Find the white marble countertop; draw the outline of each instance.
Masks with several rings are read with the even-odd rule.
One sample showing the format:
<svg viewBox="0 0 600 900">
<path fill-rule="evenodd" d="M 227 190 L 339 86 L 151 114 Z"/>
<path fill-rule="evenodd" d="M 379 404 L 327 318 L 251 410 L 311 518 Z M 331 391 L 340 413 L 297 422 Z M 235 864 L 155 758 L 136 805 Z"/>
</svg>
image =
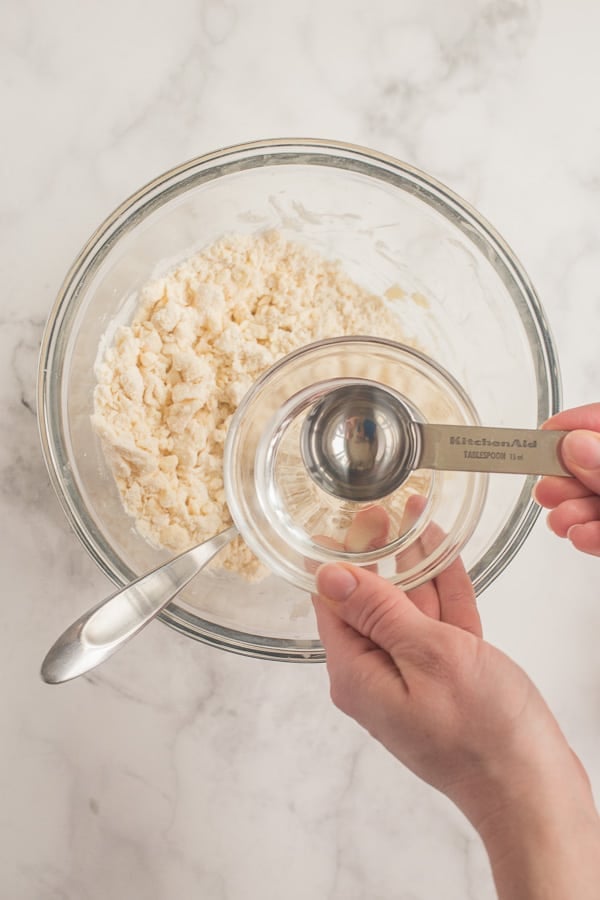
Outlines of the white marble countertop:
<svg viewBox="0 0 600 900">
<path fill-rule="evenodd" d="M 273 900 L 311 896 L 325 900 L 487 900 L 495 895 L 487 862 L 474 831 L 443 797 L 423 785 L 330 704 L 324 668 L 256 662 L 203 647 L 157 623 L 92 676 L 55 689 L 42 684 L 37 671 L 46 649 L 66 623 L 106 593 L 110 587 L 71 533 L 49 486 L 38 446 L 35 415 L 36 357 L 44 322 L 65 271 L 95 226 L 128 194 L 175 163 L 222 146 L 255 138 L 294 135 L 336 138 L 377 148 L 428 171 L 477 206 L 515 249 L 535 283 L 557 338 L 566 406 L 600 399 L 600 104 L 599 5 L 589 0 L 318 0 L 116 0 L 40 3 L 3 0 L 0 44 L 2 132 L 0 355 L 0 512 L 2 524 L 0 846 L 1 896 L 15 900 Z M 480 600 L 487 637 L 515 658 L 536 681 L 600 790 L 600 566 L 552 536 L 541 519 L 516 560 Z"/>
</svg>

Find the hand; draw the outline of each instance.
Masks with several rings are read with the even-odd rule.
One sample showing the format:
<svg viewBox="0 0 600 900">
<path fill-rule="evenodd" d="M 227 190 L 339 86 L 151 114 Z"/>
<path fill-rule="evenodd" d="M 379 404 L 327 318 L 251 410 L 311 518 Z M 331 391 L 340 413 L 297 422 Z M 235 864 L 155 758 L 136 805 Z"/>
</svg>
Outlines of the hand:
<svg viewBox="0 0 600 900">
<path fill-rule="evenodd" d="M 506 656 L 483 640 L 473 588 L 461 561 L 457 560 L 434 580 L 406 593 L 362 568 L 337 564 L 324 565 L 317 573 L 318 596 L 314 600 L 320 636 L 325 647 L 333 702 L 362 725 L 417 775 L 451 797 L 477 825 L 479 817 L 489 813 L 489 796 L 502 781 L 509 782 L 506 766 L 530 768 L 532 736 L 548 732 L 562 753 L 566 744 L 542 698 L 524 672 Z M 380 507 L 363 512 L 352 525 L 353 547 L 358 550 L 361 536 L 367 548 L 380 541 L 384 525 Z M 430 540 L 436 539 L 434 524 L 428 528 Z"/>
<path fill-rule="evenodd" d="M 571 431 L 562 441 L 561 450 L 563 462 L 574 477 L 568 478 L 547 476 L 541 479 L 534 489 L 534 499 L 542 506 L 551 510 L 548 516 L 548 524 L 552 531 L 560 537 L 567 537 L 578 550 L 600 557 L 600 402 L 588 405 L 564 411 L 551 418 L 543 427 Z"/>
<path fill-rule="evenodd" d="M 459 559 L 430 583 L 406 593 L 368 571 L 345 564 L 326 564 L 317 573 L 318 596 L 314 598 L 320 636 L 325 647 L 333 702 L 357 721 L 418 776 L 448 795 L 479 830 L 490 854 L 497 882 L 510 898 L 595 897 L 594 893 L 555 894 L 544 885 L 537 893 L 533 888 L 538 871 L 551 872 L 557 849 L 557 834 L 547 835 L 544 828 L 555 829 L 557 821 L 580 834 L 580 849 L 590 842 L 590 860 L 600 859 L 600 832 L 587 776 L 569 747 L 546 703 L 525 673 L 503 653 L 482 640 L 473 588 Z M 375 526 L 369 530 L 369 511 L 365 511 L 353 537 L 362 532 L 365 548 L 382 538 L 383 524 L 379 510 Z M 590 868 L 578 861 L 576 875 L 569 871 L 570 885 Z M 596 864 L 592 881 L 594 892 L 600 872 Z M 562 885 L 562 878 L 553 875 L 553 884 Z M 514 871 L 519 871 L 520 884 L 515 883 Z"/>
</svg>

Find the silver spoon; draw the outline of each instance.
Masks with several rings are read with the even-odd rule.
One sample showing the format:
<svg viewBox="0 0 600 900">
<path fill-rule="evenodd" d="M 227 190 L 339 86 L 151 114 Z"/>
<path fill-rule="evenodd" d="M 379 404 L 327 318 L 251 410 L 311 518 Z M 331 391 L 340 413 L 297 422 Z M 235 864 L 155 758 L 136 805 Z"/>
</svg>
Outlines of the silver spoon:
<svg viewBox="0 0 600 900">
<path fill-rule="evenodd" d="M 320 487 L 336 497 L 354 501 L 372 501 L 382 498 L 398 488 L 415 469 L 569 476 L 560 459 L 560 443 L 567 432 L 561 431 L 447 425 L 423 423 L 407 398 L 389 388 L 367 380 L 334 388 L 314 405 L 304 422 L 301 433 L 301 455 L 309 474 Z"/>
<path fill-rule="evenodd" d="M 208 540 L 188 550 L 115 593 L 84 614 L 61 635 L 48 652 L 42 664 L 41 673 L 44 682 L 54 684 L 70 680 L 91 670 L 107 659 L 158 615 L 206 564 L 238 534 L 237 529 L 233 526 Z"/>
</svg>

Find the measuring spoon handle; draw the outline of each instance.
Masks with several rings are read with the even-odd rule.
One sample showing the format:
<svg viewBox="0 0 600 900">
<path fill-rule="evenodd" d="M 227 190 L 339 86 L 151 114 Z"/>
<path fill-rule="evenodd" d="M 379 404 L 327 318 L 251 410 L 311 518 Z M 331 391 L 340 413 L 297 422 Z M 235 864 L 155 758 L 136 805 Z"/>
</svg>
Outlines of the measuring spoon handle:
<svg viewBox="0 0 600 900">
<path fill-rule="evenodd" d="M 561 463 L 560 444 L 567 432 L 563 431 L 492 427 L 466 426 L 415 423 L 420 447 L 420 453 L 415 467 L 449 471 L 475 471 L 479 472 L 569 476 L 568 470 Z"/>
</svg>

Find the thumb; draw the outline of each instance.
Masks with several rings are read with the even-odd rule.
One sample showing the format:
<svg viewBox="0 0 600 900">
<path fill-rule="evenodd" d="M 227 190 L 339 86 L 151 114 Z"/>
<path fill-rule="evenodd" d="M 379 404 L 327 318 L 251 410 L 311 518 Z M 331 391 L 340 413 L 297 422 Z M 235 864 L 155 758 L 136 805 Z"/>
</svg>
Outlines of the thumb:
<svg viewBox="0 0 600 900">
<path fill-rule="evenodd" d="M 600 433 L 592 431 L 576 430 L 567 434 L 562 441 L 561 452 L 563 462 L 572 474 L 584 485 L 595 493 L 600 494 Z"/>
<path fill-rule="evenodd" d="M 432 630 L 439 624 L 421 613 L 402 590 L 392 585 L 374 573 L 359 567 L 335 563 L 322 565 L 317 574 L 317 587 L 320 597 L 337 616 L 356 631 L 384 650 L 397 662 L 422 661 L 424 646 L 432 643 Z"/>
</svg>

